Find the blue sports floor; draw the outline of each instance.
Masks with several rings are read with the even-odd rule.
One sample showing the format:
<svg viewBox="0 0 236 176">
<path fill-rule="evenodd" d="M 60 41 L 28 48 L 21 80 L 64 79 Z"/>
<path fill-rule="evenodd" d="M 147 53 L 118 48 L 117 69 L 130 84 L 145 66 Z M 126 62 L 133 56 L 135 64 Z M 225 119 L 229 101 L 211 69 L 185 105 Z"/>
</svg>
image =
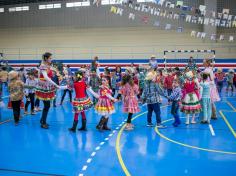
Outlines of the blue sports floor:
<svg viewBox="0 0 236 176">
<path fill-rule="evenodd" d="M 210 176 L 235 176 L 236 174 L 236 107 L 236 95 L 232 96 L 223 94 L 222 101 L 217 103 L 218 116 L 218 120 L 211 120 L 214 133 L 211 132 L 209 126 L 199 124 L 186 126 L 184 116 L 181 114 L 183 124 L 177 128 L 172 127 L 172 121 L 170 113 L 170 106 L 166 106 L 165 100 L 162 105 L 162 116 L 163 122 L 169 127 L 160 130 L 146 127 L 146 107 L 142 106 L 142 112 L 134 116 L 133 122 L 135 125 L 135 131 L 124 131 L 123 125 L 127 115 L 122 113 L 122 106 L 120 102 L 115 104 L 117 112 L 110 119 L 109 124 L 112 128 L 112 131 L 106 132 L 98 132 L 95 127 L 100 118 L 92 109 L 86 112 L 88 124 L 88 132 L 81 132 L 71 133 L 67 130 L 72 124 L 73 119 L 72 108 L 68 101 L 62 105 L 55 108 L 51 108 L 48 116 L 49 130 L 44 130 L 40 128 L 39 122 L 41 111 L 34 116 L 27 115 L 22 117 L 19 126 L 14 126 L 12 115 L 12 111 L 5 108 L 1 110 L 0 135 L 0 175 L 22 176 L 37 175 L 99 176 L 103 175 L 108 176 L 136 175 L 134 176 L 180 176 L 184 175 L 191 176 L 201 176 L 205 175 Z M 3 100 L 7 103 L 7 97 Z M 153 122 L 156 121 L 153 114 Z"/>
</svg>

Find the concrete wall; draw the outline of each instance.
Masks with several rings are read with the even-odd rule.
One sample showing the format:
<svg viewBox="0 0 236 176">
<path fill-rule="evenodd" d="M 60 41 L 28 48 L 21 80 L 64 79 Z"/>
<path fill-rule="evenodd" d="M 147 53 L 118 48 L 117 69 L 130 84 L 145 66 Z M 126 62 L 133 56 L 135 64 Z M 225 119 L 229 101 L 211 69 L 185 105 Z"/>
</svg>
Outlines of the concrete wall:
<svg viewBox="0 0 236 176">
<path fill-rule="evenodd" d="M 159 58 L 163 57 L 163 50 L 170 49 L 217 49 L 217 57 L 222 58 L 236 58 L 235 42 L 230 44 L 226 42 L 214 43 L 208 40 L 204 41 L 200 39 L 195 39 L 190 37 L 191 30 L 202 31 L 202 26 L 188 24 L 175 22 L 169 20 L 165 20 L 155 17 L 150 17 L 148 24 L 144 24 L 138 18 L 134 21 L 130 21 L 127 16 L 130 11 L 126 9 L 122 17 L 110 13 L 110 6 L 101 6 L 97 7 L 92 5 L 89 7 L 69 8 L 65 8 L 65 1 L 60 9 L 42 10 L 38 10 L 38 4 L 30 4 L 30 11 L 22 12 L 4 13 L 0 13 L 0 52 L 4 53 L 7 59 L 41 59 L 41 54 L 47 51 L 51 51 L 57 59 L 88 59 L 95 55 L 99 55 L 102 59 L 126 59 L 130 58 L 139 59 L 147 58 L 152 54 L 157 54 Z M 178 33 L 174 30 L 170 31 L 161 30 L 153 26 L 154 20 L 160 20 L 162 24 L 169 23 L 173 24 L 175 27 L 180 26 L 184 27 L 184 33 Z M 187 55 L 169 55 L 173 58 L 184 57 L 190 57 Z M 198 1 L 186 1 L 187 4 L 193 3 L 200 4 L 203 0 Z M 139 13 L 139 15 L 145 15 L 145 13 Z M 6 6 L 6 8 L 12 6 Z"/>
</svg>

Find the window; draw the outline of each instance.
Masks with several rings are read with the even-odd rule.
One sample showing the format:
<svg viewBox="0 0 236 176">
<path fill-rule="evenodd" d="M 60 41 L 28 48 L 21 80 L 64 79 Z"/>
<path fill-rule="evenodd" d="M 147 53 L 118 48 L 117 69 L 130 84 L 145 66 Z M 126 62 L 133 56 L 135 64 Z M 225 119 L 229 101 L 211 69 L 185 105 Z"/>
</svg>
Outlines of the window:
<svg viewBox="0 0 236 176">
<path fill-rule="evenodd" d="M 28 11 L 29 10 L 29 6 L 23 6 L 21 7 L 13 7 L 9 8 L 9 12 L 15 12 L 24 11 Z"/>
<path fill-rule="evenodd" d="M 47 4 L 45 5 L 39 5 L 39 8 L 40 10 L 45 9 L 50 9 L 57 8 L 61 8 L 61 4 Z"/>
<path fill-rule="evenodd" d="M 66 7 L 77 7 L 86 6 L 90 6 L 90 1 L 88 0 L 86 1 L 80 2 L 76 2 L 66 3 Z"/>
<path fill-rule="evenodd" d="M 54 8 L 61 8 L 61 4 L 54 4 Z"/>
<path fill-rule="evenodd" d="M 16 8 L 14 6 L 13 8 L 9 8 L 9 12 L 15 12 L 16 10 Z"/>
<path fill-rule="evenodd" d="M 4 8 L 0 8 L 0 13 L 3 13 L 4 12 Z"/>
<path fill-rule="evenodd" d="M 101 3 L 103 5 L 109 5 L 118 4 L 122 4 L 123 0 L 102 0 Z"/>
<path fill-rule="evenodd" d="M 137 0 L 137 3 L 141 3 L 150 2 L 156 3 L 156 1 L 154 0 Z"/>
</svg>

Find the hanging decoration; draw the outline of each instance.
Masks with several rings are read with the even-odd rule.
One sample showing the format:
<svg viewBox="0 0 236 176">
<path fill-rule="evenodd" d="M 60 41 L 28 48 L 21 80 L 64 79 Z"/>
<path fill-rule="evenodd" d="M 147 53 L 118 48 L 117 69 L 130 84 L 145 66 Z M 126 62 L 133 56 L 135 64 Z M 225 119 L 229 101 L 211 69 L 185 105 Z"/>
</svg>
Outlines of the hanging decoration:
<svg viewBox="0 0 236 176">
<path fill-rule="evenodd" d="M 226 37 L 225 34 L 220 34 L 218 39 L 216 34 L 208 34 L 204 32 L 191 31 L 190 36 L 193 37 L 204 39 L 208 36 L 209 36 L 209 39 L 213 41 L 219 40 L 220 41 L 224 41 Z M 230 35 L 228 39 L 229 42 L 234 42 L 234 36 L 232 35 Z"/>
<path fill-rule="evenodd" d="M 190 23 L 208 25 L 219 27 L 228 27 L 226 28 L 236 27 L 236 16 L 230 15 L 229 13 L 229 9 L 223 9 L 223 13 L 217 13 L 217 16 L 215 11 L 210 11 L 211 16 L 210 17 L 206 17 L 205 15 L 207 11 L 207 6 L 201 4 L 198 8 L 184 5 L 182 1 L 177 1 L 175 5 L 169 1 L 164 1 L 158 0 L 155 2 L 155 6 L 151 6 L 146 4 L 134 3 L 126 3 L 120 4 L 136 11 L 140 11 L 148 14 L 154 16 L 158 16 L 163 18 L 179 20 L 183 20 L 188 23 Z M 176 8 L 177 12 L 172 12 L 174 11 L 170 10 L 174 8 Z"/>
</svg>

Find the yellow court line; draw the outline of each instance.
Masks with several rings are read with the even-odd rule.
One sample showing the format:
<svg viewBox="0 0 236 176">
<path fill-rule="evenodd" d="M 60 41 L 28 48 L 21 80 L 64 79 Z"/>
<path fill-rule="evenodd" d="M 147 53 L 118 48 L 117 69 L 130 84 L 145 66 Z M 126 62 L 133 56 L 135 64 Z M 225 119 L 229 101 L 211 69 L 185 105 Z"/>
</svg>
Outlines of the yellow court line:
<svg viewBox="0 0 236 176">
<path fill-rule="evenodd" d="M 219 111 L 219 112 L 226 124 L 229 128 L 234 137 L 236 138 L 236 134 L 234 130 L 230 124 L 225 116 L 222 111 Z"/>
<path fill-rule="evenodd" d="M 123 130 L 124 132 L 125 125 L 123 125 L 119 132 L 117 136 L 116 143 L 116 150 L 118 158 L 118 159 L 123 170 L 126 176 L 131 176 L 131 175 L 128 170 L 124 163 L 124 162 L 121 155 L 120 148 L 120 140 Z M 133 118 L 132 121 L 137 118 L 145 114 L 146 113 L 148 112 L 144 112 L 144 113 L 138 115 Z"/>
<path fill-rule="evenodd" d="M 8 122 L 12 121 L 12 119 L 7 119 L 9 120 L 6 120 L 2 122 L 0 122 L 0 126 L 1 125 Z"/>
<path fill-rule="evenodd" d="M 208 149 L 199 147 L 186 144 L 173 140 L 167 137 L 160 133 L 160 132 L 156 126 L 155 129 L 155 130 L 158 135 L 162 138 L 170 142 L 183 146 L 189 148 L 196 149 L 204 151 L 217 153 L 228 154 L 236 155 L 236 152 L 229 152 L 220 150 Z M 163 122 L 164 123 L 165 123 L 174 119 L 170 119 Z"/>
<path fill-rule="evenodd" d="M 236 108 L 228 101 L 226 101 L 229 106 L 235 111 L 236 111 Z"/>
<path fill-rule="evenodd" d="M 125 126 L 124 124 L 120 130 L 119 130 L 116 141 L 116 151 L 118 158 L 120 164 L 126 176 L 131 176 L 131 175 L 124 163 L 124 162 L 121 155 L 120 146 L 120 142 L 121 136 L 124 130 Z M 147 112 L 148 111 L 144 112 L 136 116 L 132 119 L 132 121 L 143 115 L 147 113 Z M 165 105 L 160 108 L 163 108 L 171 105 Z"/>
<path fill-rule="evenodd" d="M 236 155 L 236 152 L 229 152 L 220 150 L 208 149 L 195 146 L 193 146 L 176 141 L 169 138 L 160 133 L 157 127 L 156 126 L 155 130 L 158 135 L 162 138 L 170 142 L 186 147 L 190 148 L 204 151 L 209 152 L 219 153 L 223 154 L 227 154 Z M 131 176 L 131 175 L 124 163 L 124 162 L 121 155 L 120 148 L 120 142 L 121 136 L 124 130 L 125 126 L 126 125 L 123 125 L 119 132 L 117 136 L 116 143 L 116 150 L 119 162 L 126 176 Z M 146 113 L 148 112 L 144 112 L 144 113 L 138 115 L 133 118 L 132 121 L 136 119 Z M 162 122 L 165 123 L 174 119 L 169 119 Z M 165 106 L 164 106 L 160 108 L 167 107 Z M 221 110 L 220 112 L 222 114 L 223 114 Z M 225 118 L 222 115 L 223 119 Z M 227 122 L 227 119 L 226 120 Z"/>
</svg>

